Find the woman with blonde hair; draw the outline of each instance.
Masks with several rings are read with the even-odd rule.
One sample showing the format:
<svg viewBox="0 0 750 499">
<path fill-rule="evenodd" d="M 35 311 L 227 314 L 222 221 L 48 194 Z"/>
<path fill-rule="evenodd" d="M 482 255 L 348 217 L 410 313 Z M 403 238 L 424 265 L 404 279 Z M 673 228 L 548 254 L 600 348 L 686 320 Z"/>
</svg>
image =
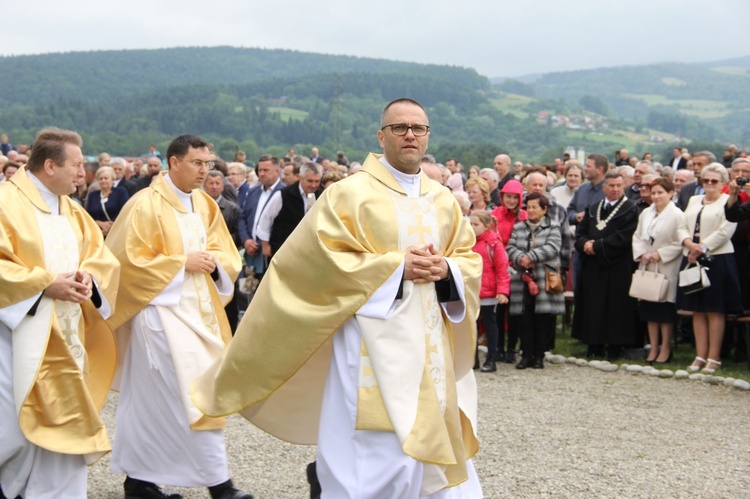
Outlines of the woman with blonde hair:
<svg viewBox="0 0 750 499">
<path fill-rule="evenodd" d="M 693 311 L 693 326 L 696 348 L 696 358 L 687 370 L 693 372 L 700 371 L 711 374 L 721 367 L 720 357 L 725 325 L 725 314 L 742 311 L 739 280 L 731 238 L 736 228 L 736 224 L 728 221 L 725 216 L 725 206 L 730 195 L 722 193 L 722 188 L 729 180 L 727 169 L 721 163 L 713 162 L 702 168 L 701 177 L 705 195 L 692 195 L 685 211 L 685 220 L 678 232 L 683 248 L 683 269 L 690 265 L 699 264 L 706 268 L 711 287 L 686 295 L 680 287 L 677 300 L 678 308 Z"/>
<path fill-rule="evenodd" d="M 469 198 L 471 205 L 470 213 L 476 210 L 485 210 L 490 211 L 496 206 L 491 202 L 489 185 L 483 178 L 473 178 L 466 181 L 465 190 L 469 196 Z"/>
<path fill-rule="evenodd" d="M 115 173 L 113 168 L 109 166 L 103 166 L 96 170 L 95 177 L 101 189 L 89 192 L 85 207 L 88 212 L 100 228 L 106 237 L 113 223 L 129 198 L 129 194 L 125 188 L 114 186 L 115 177 Z"/>
</svg>

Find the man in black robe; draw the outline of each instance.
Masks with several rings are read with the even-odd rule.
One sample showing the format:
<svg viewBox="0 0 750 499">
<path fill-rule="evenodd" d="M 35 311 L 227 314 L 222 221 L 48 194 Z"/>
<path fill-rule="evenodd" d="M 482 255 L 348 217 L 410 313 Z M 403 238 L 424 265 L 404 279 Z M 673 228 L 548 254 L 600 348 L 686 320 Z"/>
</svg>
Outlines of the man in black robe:
<svg viewBox="0 0 750 499">
<path fill-rule="evenodd" d="M 593 204 L 586 209 L 583 220 L 577 226 L 575 247 L 582 257 L 581 281 L 575 296 L 575 309 L 572 336 L 588 345 L 588 357 L 602 357 L 606 351 L 607 358 L 619 358 L 624 347 L 636 347 L 643 343 L 637 332 L 635 300 L 628 296 L 633 270 L 632 237 L 637 227 L 639 212 L 637 206 L 623 195 L 623 178 L 618 172 L 606 173 L 603 189 L 606 198 Z"/>
</svg>

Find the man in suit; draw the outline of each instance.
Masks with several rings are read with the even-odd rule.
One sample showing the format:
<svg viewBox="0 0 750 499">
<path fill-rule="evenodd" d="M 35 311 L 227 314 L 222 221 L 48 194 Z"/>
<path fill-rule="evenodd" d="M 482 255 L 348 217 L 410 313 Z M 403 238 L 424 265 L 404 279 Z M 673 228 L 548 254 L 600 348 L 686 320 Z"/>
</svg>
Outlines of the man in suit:
<svg viewBox="0 0 750 499">
<path fill-rule="evenodd" d="M 641 187 L 643 176 L 655 173 L 655 169 L 651 161 L 643 160 L 637 163 L 634 169 L 633 182 L 630 186 L 625 189 L 625 194 L 627 198 L 637 203 L 641 197 Z"/>
<path fill-rule="evenodd" d="M 672 168 L 676 171 L 687 168 L 687 159 L 684 158 L 682 154 L 682 149 L 679 147 L 673 147 L 673 158 L 670 159 L 669 164 Z"/>
<path fill-rule="evenodd" d="M 265 272 L 265 258 L 261 252 L 261 245 L 256 233 L 260 218 L 266 204 L 275 192 L 286 186 L 280 179 L 280 166 L 278 158 L 267 154 L 260 157 L 257 163 L 256 171 L 259 181 L 258 185 L 250 190 L 244 203 L 238 223 L 238 228 L 240 240 L 245 250 L 245 258 L 247 266 L 254 268 L 254 273 L 260 277 Z"/>
<path fill-rule="evenodd" d="M 135 182 L 128 180 L 124 177 L 125 173 L 126 163 L 124 159 L 120 157 L 111 158 L 110 165 L 115 170 L 115 180 L 114 187 L 123 187 L 128 193 L 128 195 L 132 197 L 136 190 Z"/>
<path fill-rule="evenodd" d="M 490 190 L 491 202 L 497 206 L 500 206 L 501 200 L 500 192 L 498 186 L 500 178 L 496 170 L 489 168 L 482 168 L 480 171 L 480 178 L 484 179 L 488 183 Z"/>
<path fill-rule="evenodd" d="M 512 178 L 513 178 L 511 171 L 510 173 L 511 159 L 507 154 L 500 154 L 495 157 L 493 166 L 495 170 L 498 174 L 500 178 L 497 188 L 498 190 L 502 190 L 506 182 Z"/>
<path fill-rule="evenodd" d="M 322 158 L 321 158 L 319 154 L 319 150 L 316 146 L 311 149 L 311 155 L 310 160 L 315 163 L 320 163 Z"/>
<path fill-rule="evenodd" d="M 711 163 L 716 162 L 716 157 L 711 151 L 700 151 L 695 153 L 694 153 L 691 159 L 692 163 L 692 170 L 696 178 L 696 181 L 684 185 L 681 190 L 677 203 L 678 207 L 684 211 L 690 199 L 693 195 L 705 194 L 702 184 L 701 177 L 701 172 L 704 167 Z"/>
<path fill-rule="evenodd" d="M 238 221 L 240 214 L 240 209 L 237 204 L 223 197 L 224 185 L 224 176 L 219 170 L 209 170 L 204 185 L 204 190 L 210 197 L 216 201 L 219 206 L 223 218 L 231 235 L 235 246 L 239 248 L 240 246 L 238 231 Z M 235 291 L 233 297 L 225 307 L 225 311 L 233 335 L 236 330 L 239 319 L 239 296 L 238 279 L 235 282 Z"/>
<path fill-rule="evenodd" d="M 300 169 L 300 180 L 288 186 L 273 194 L 264 211 L 258 224 L 257 235 L 262 240 L 262 250 L 264 255 L 269 258 L 273 256 L 294 230 L 320 194 L 319 188 L 322 171 L 320 166 L 311 162 L 302 165 Z"/>
<path fill-rule="evenodd" d="M 156 156 L 151 156 L 147 162 L 147 173 L 138 178 L 135 182 L 135 193 L 148 187 L 149 187 L 153 179 L 157 175 L 159 175 L 162 170 L 162 161 Z"/>
<path fill-rule="evenodd" d="M 229 181 L 236 190 L 237 192 L 237 204 L 240 209 L 243 207 L 251 187 L 247 183 L 247 167 L 241 162 L 232 162 L 227 165 L 227 177 Z"/>
</svg>

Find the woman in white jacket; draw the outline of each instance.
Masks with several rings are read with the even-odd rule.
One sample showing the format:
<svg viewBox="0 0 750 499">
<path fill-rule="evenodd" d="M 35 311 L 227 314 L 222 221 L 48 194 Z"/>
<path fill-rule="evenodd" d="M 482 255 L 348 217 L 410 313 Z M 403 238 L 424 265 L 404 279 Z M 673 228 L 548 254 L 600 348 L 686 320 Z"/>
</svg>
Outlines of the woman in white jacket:
<svg viewBox="0 0 750 499">
<path fill-rule="evenodd" d="M 680 238 L 684 247 L 683 267 L 695 263 L 700 259 L 706 264 L 710 288 L 687 295 L 678 290 L 678 306 L 683 309 L 693 311 L 693 327 L 696 345 L 696 358 L 687 370 L 692 372 L 700 370 L 705 373 L 711 374 L 721 367 L 720 355 L 725 325 L 725 314 L 742 311 L 739 280 L 731 239 L 737 225 L 726 220 L 724 208 L 729 196 L 722 193 L 722 187 L 729 181 L 727 169 L 719 163 L 712 163 L 702 168 L 701 177 L 705 194 L 692 196 L 685 210 L 686 222 L 679 230 Z"/>
<path fill-rule="evenodd" d="M 634 260 L 640 262 L 639 270 L 648 269 L 664 274 L 669 281 L 669 287 L 666 301 L 659 303 L 640 300 L 639 305 L 641 319 L 647 322 L 649 340 L 651 347 L 646 362 L 660 364 L 668 362 L 672 359 L 671 343 L 676 315 L 676 305 L 677 286 L 682 250 L 682 243 L 678 233 L 680 226 L 685 224 L 685 215 L 672 201 L 674 184 L 666 178 L 655 178 L 650 185 L 652 204 L 641 213 L 632 244 Z"/>
</svg>

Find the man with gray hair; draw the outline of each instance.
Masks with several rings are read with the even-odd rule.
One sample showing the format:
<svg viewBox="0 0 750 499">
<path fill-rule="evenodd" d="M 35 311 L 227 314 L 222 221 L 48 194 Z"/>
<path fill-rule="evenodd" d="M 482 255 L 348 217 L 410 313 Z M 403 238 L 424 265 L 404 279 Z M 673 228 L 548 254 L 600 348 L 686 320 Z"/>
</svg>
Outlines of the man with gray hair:
<svg viewBox="0 0 750 499">
<path fill-rule="evenodd" d="M 125 178 L 126 162 L 122 157 L 116 157 L 110 159 L 110 166 L 115 170 L 115 178 L 114 187 L 123 187 L 128 193 L 129 197 L 132 197 L 136 191 L 136 187 L 135 183 Z"/>
<path fill-rule="evenodd" d="M 641 196 L 641 184 L 644 175 L 655 173 L 655 171 L 651 162 L 647 160 L 642 160 L 637 163 L 634 169 L 633 182 L 631 186 L 625 190 L 625 195 L 631 200 L 638 202 Z"/>
<path fill-rule="evenodd" d="M 293 231 L 313 204 L 322 191 L 319 189 L 322 172 L 321 166 L 315 163 L 307 162 L 300 167 L 300 179 L 296 182 L 273 194 L 263 212 L 258 227 L 258 236 L 261 241 L 262 251 L 265 256 L 270 258 L 275 254 Z"/>
<path fill-rule="evenodd" d="M 690 197 L 697 195 L 706 194 L 702 184 L 701 172 L 704 167 L 711 163 L 716 162 L 716 157 L 711 151 L 699 151 L 694 153 L 691 159 L 692 164 L 690 168 L 695 176 L 696 180 L 682 187 L 678 200 L 677 205 L 684 211 L 688 204 Z"/>
<path fill-rule="evenodd" d="M 240 209 L 241 210 L 248 195 L 250 187 L 247 183 L 247 168 L 245 164 L 241 162 L 232 162 L 227 165 L 227 178 L 237 192 L 237 204 Z"/>
<path fill-rule="evenodd" d="M 616 171 L 622 175 L 623 179 L 623 183 L 624 189 L 628 189 L 632 186 L 634 182 L 634 178 L 635 170 L 634 168 L 628 165 L 623 165 L 616 168 Z"/>
<path fill-rule="evenodd" d="M 675 172 L 674 177 L 674 181 L 675 191 L 673 196 L 673 200 L 676 204 L 678 201 L 680 192 L 685 185 L 695 181 L 695 177 L 692 171 L 687 169 L 680 169 Z"/>
<path fill-rule="evenodd" d="M 490 194 L 491 200 L 496 206 L 500 206 L 500 195 L 498 186 L 500 179 L 500 177 L 496 170 L 489 168 L 481 168 L 479 177 L 483 179 L 488 183 L 490 190 Z"/>
</svg>

